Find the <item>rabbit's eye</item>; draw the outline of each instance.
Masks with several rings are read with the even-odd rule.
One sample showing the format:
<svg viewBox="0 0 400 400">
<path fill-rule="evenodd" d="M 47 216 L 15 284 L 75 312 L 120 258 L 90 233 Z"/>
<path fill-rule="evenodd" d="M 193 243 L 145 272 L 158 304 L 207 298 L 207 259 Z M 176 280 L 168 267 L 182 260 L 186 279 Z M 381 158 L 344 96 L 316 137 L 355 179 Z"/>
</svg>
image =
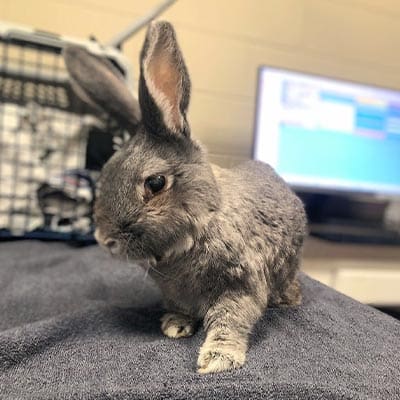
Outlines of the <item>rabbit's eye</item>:
<svg viewBox="0 0 400 400">
<path fill-rule="evenodd" d="M 155 194 L 159 192 L 164 188 L 166 181 L 165 177 L 161 175 L 155 175 L 149 177 L 145 180 L 145 184 L 144 184 L 146 189 L 151 191 L 152 194 Z"/>
</svg>

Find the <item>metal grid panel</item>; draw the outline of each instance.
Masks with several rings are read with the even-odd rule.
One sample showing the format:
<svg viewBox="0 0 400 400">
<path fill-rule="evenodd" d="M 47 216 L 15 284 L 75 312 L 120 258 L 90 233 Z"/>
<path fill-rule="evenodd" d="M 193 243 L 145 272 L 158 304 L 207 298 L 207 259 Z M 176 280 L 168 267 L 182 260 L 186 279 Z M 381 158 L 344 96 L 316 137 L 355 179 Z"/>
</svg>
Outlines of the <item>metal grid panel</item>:
<svg viewBox="0 0 400 400">
<path fill-rule="evenodd" d="M 0 40 L 0 237 L 34 237 L 58 239 L 89 239 L 93 229 L 92 208 L 94 197 L 94 181 L 97 173 L 87 170 L 87 147 L 90 125 L 86 122 L 91 111 L 71 90 L 63 60 L 58 49 L 47 48 L 34 43 L 6 40 Z M 114 128 L 114 135 L 123 136 L 121 132 Z M 110 120 L 106 129 L 111 130 Z"/>
</svg>

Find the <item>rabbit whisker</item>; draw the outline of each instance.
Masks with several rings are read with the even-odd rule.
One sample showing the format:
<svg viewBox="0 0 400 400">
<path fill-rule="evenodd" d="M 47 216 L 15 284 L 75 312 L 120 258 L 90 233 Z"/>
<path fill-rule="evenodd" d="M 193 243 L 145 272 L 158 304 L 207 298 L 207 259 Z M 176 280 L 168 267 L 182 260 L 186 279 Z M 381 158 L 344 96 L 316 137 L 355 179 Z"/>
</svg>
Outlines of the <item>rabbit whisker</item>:
<svg viewBox="0 0 400 400">
<path fill-rule="evenodd" d="M 174 280 L 177 280 L 171 276 L 165 274 L 158 270 L 154 267 L 151 265 L 149 265 L 149 271 L 150 269 L 152 270 L 158 274 L 162 277 L 172 280 L 176 281 Z"/>
</svg>

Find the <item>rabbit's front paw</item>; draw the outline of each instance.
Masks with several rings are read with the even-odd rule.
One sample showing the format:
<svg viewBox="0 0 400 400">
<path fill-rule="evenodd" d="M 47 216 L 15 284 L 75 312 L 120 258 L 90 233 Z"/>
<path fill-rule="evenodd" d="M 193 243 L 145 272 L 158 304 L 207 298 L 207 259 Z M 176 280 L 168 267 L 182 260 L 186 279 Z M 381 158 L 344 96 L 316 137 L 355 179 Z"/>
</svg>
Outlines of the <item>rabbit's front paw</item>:
<svg viewBox="0 0 400 400">
<path fill-rule="evenodd" d="M 201 348 L 197 364 L 199 368 L 198 372 L 202 374 L 226 371 L 236 369 L 240 367 L 245 363 L 246 355 L 245 351 L 239 349 L 235 349 L 231 346 L 226 347 L 223 345 L 216 343 L 210 345 L 206 343 Z"/>
<path fill-rule="evenodd" d="M 170 313 L 165 313 L 161 319 L 161 330 L 167 337 L 174 338 L 188 337 L 193 335 L 194 331 L 195 323 L 191 318 L 186 316 L 182 314 Z"/>
</svg>

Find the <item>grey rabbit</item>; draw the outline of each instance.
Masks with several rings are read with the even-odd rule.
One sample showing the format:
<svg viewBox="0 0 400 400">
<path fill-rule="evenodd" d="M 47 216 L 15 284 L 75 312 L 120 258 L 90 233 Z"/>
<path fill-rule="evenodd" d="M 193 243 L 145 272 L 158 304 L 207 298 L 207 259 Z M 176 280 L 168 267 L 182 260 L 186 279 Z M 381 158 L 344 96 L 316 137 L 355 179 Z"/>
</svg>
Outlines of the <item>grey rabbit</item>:
<svg viewBox="0 0 400 400">
<path fill-rule="evenodd" d="M 132 134 L 132 138 L 103 167 L 99 181 L 99 191 L 95 205 L 96 238 L 101 246 L 117 257 L 141 261 L 149 266 L 149 273 L 162 291 L 166 313 L 161 320 L 161 330 L 169 338 L 191 337 L 198 322 L 203 321 L 206 337 L 197 357 L 198 372 L 207 373 L 231 370 L 242 366 L 245 362 L 249 336 L 253 327 L 269 305 L 298 305 L 302 300 L 297 274 L 306 227 L 306 219 L 302 203 L 270 166 L 260 162 L 250 161 L 231 169 L 224 169 L 210 164 L 203 146 L 192 138 L 186 115 L 189 103 L 191 83 L 172 25 L 165 21 L 150 23 L 140 57 L 139 105 L 126 86 L 118 70 L 106 60 L 90 54 L 83 48 L 71 46 L 64 49 L 64 57 L 73 85 L 85 99 L 113 116 Z"/>
</svg>

